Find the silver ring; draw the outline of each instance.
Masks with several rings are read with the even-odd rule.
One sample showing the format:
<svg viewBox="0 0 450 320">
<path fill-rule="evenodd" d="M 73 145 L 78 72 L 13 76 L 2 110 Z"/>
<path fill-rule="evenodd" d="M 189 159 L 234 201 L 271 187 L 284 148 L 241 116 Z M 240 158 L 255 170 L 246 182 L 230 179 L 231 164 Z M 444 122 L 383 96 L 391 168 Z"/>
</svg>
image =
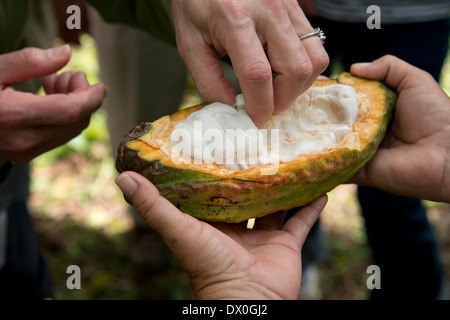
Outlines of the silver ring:
<svg viewBox="0 0 450 320">
<path fill-rule="evenodd" d="M 318 36 L 322 43 L 323 44 L 325 42 L 326 38 L 325 34 L 323 32 L 320 28 L 315 28 L 313 32 L 299 37 L 301 41 L 302 40 L 305 39 L 309 37 Z"/>
</svg>

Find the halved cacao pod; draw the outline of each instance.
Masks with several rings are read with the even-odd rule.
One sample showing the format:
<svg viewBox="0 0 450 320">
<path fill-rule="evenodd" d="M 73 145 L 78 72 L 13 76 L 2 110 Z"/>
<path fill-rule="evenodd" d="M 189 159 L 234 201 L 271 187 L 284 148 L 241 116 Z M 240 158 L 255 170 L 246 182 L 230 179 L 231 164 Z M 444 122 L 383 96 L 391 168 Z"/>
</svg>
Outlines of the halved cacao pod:
<svg viewBox="0 0 450 320">
<path fill-rule="evenodd" d="M 357 121 L 353 123 L 353 130 L 344 136 L 337 146 L 329 151 L 297 156 L 296 160 L 279 163 L 275 175 L 262 175 L 260 166 L 242 170 L 231 170 L 219 165 L 203 164 L 178 164 L 171 160 L 170 135 L 177 123 L 187 118 L 190 114 L 203 108 L 206 104 L 195 106 L 181 110 L 172 115 L 163 117 L 151 123 L 145 122 L 132 129 L 124 138 L 118 149 L 116 164 L 118 172 L 135 171 L 146 177 L 157 187 L 161 194 L 182 211 L 199 219 L 212 222 L 222 222 L 235 223 L 304 205 L 346 182 L 367 163 L 374 154 L 385 134 L 388 125 L 392 117 L 397 94 L 380 82 L 357 77 L 343 72 L 336 80 L 317 80 L 312 86 L 328 86 L 338 83 L 352 86 L 359 95 L 359 105 Z"/>
</svg>

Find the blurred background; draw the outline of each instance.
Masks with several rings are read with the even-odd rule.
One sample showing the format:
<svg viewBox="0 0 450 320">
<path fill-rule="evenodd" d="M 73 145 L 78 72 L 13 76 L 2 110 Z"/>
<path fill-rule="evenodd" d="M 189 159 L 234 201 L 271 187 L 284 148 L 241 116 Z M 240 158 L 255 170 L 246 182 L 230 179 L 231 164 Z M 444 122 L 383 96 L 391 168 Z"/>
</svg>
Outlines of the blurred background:
<svg viewBox="0 0 450 320">
<path fill-rule="evenodd" d="M 108 113 L 102 108 L 94 114 L 89 126 L 82 134 L 65 145 L 40 156 L 32 162 L 32 180 L 29 206 L 42 248 L 51 268 L 56 299 L 194 299 L 187 275 L 179 266 L 175 258 L 167 251 L 167 261 L 162 268 L 147 270 L 131 262 L 129 246 L 131 234 L 135 222 L 127 211 L 128 206 L 114 181 L 117 174 L 115 167 L 115 150 L 111 150 L 107 122 Z M 354 185 L 342 185 L 329 193 L 329 201 L 322 215 L 322 227 L 325 232 L 328 250 L 326 258 L 317 265 L 318 276 L 314 285 L 312 298 L 329 299 L 367 299 L 370 293 L 366 286 L 367 267 L 372 264 L 369 248 L 366 242 L 365 232 Z M 99 68 L 95 41 L 89 34 L 82 34 L 77 45 L 72 45 L 73 55 L 69 65 L 61 72 L 69 70 L 85 72 L 91 85 L 99 82 Z M 448 283 L 450 272 L 450 205 L 426 201 L 428 216 L 435 229 L 439 242 Z M 81 270 L 81 290 L 69 290 L 65 284 L 69 275 L 66 271 L 69 265 L 78 265 Z M 191 79 L 187 75 L 185 91 L 181 107 L 194 105 L 201 102 Z M 446 59 L 441 86 L 450 93 L 450 59 Z"/>
</svg>

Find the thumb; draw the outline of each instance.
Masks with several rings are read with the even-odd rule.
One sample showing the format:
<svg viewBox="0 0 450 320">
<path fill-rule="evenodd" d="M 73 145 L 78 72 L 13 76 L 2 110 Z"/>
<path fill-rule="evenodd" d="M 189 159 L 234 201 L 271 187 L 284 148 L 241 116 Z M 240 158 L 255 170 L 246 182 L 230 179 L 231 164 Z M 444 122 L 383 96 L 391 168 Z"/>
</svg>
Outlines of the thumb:
<svg viewBox="0 0 450 320">
<path fill-rule="evenodd" d="M 179 246 L 185 248 L 191 242 L 192 238 L 196 238 L 195 234 L 196 227 L 200 222 L 194 218 L 188 215 L 183 213 L 162 196 L 154 185 L 144 177 L 137 173 L 133 172 L 124 172 L 117 177 L 116 183 L 135 208 L 138 213 L 145 221 L 148 225 L 159 233 L 173 251 L 176 253 L 180 250 Z"/>
<path fill-rule="evenodd" d="M 407 83 L 406 79 L 414 80 L 416 84 L 421 85 L 421 78 L 426 72 L 392 55 L 386 55 L 370 63 L 356 63 L 352 65 L 350 71 L 352 74 L 370 79 L 378 80 L 384 83 L 388 86 L 400 92 L 405 87 L 401 85 Z"/>
<path fill-rule="evenodd" d="M 70 59 L 71 53 L 71 48 L 67 44 L 55 48 L 47 49 L 31 48 L 31 47 L 6 54 L 0 56 L 0 86 L 5 86 L 33 78 L 46 76 L 59 70 L 65 66 Z"/>
<path fill-rule="evenodd" d="M 283 229 L 284 230 L 290 233 L 298 240 L 300 245 L 303 246 L 304 243 L 308 234 L 324 208 L 328 200 L 327 195 L 323 195 L 309 204 L 303 207 L 296 213 L 292 217 L 288 219 Z"/>
</svg>

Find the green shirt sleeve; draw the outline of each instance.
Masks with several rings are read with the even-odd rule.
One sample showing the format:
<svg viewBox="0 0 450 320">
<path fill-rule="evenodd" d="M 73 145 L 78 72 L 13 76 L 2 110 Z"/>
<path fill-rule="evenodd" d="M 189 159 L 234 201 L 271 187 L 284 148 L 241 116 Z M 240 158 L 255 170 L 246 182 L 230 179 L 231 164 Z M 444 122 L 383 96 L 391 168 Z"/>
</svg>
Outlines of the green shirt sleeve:
<svg viewBox="0 0 450 320">
<path fill-rule="evenodd" d="M 28 0 L 16 0 L 12 1 L 8 0 L 0 0 L 0 54 L 17 50 L 20 46 L 23 40 L 25 28 L 28 17 Z"/>
<path fill-rule="evenodd" d="M 119 23 L 138 28 L 148 32 L 155 37 L 176 46 L 175 31 L 171 15 L 170 7 L 171 5 L 170 0 L 89 0 L 89 3 L 96 8 L 105 21 L 112 23 Z"/>
</svg>

